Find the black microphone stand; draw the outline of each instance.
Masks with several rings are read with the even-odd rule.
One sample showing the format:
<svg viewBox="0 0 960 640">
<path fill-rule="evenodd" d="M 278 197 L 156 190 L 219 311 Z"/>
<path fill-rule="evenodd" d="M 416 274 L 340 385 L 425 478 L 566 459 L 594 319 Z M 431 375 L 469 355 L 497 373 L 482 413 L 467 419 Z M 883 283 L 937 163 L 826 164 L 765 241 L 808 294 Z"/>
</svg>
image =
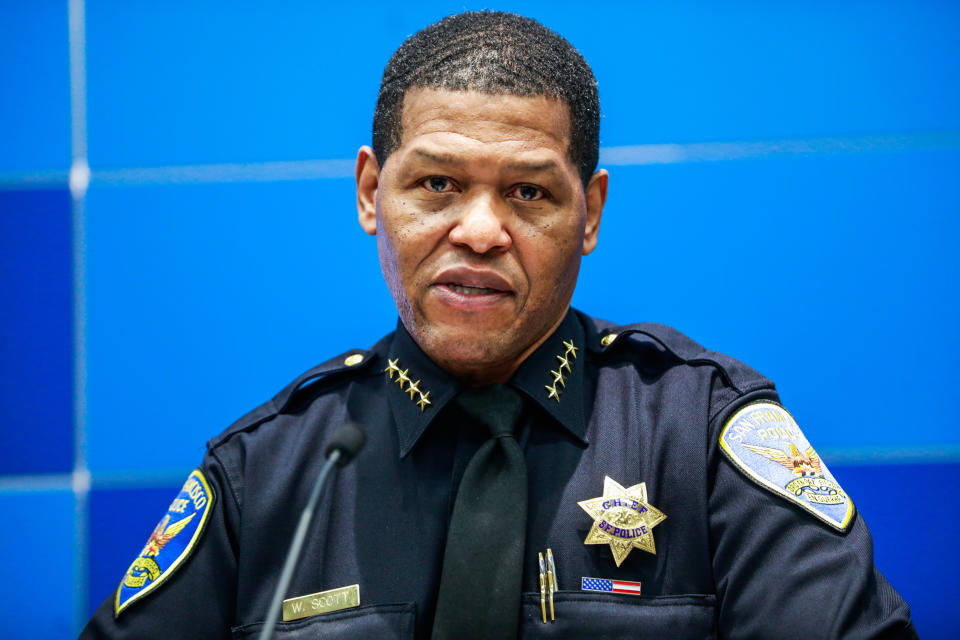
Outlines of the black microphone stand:
<svg viewBox="0 0 960 640">
<path fill-rule="evenodd" d="M 345 423 L 335 432 L 327 449 L 327 457 L 314 485 L 307 504 L 303 511 L 289 549 L 281 574 L 279 582 L 273 596 L 266 620 L 259 636 L 259 640 L 271 640 L 280 612 L 283 599 L 293 575 L 318 501 L 331 470 L 338 465 L 342 467 L 350 461 L 364 443 L 364 434 L 352 423 Z"/>
</svg>

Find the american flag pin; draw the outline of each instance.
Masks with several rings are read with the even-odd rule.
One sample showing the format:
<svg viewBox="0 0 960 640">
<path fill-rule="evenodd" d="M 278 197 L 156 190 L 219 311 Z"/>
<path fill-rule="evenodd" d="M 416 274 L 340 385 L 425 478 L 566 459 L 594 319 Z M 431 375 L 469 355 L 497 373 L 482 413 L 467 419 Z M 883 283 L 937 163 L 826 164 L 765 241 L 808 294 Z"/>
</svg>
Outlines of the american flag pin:
<svg viewBox="0 0 960 640">
<path fill-rule="evenodd" d="M 582 577 L 581 586 L 582 590 L 589 591 L 634 595 L 639 596 L 641 593 L 641 583 L 621 580 L 615 580 L 587 577 Z"/>
</svg>

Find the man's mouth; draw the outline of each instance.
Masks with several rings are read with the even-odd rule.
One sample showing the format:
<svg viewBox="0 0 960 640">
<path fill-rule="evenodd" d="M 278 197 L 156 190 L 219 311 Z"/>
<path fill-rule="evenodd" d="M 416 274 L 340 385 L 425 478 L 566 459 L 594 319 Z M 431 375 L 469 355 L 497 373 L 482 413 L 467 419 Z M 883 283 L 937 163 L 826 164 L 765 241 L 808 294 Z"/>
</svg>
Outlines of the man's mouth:
<svg viewBox="0 0 960 640">
<path fill-rule="evenodd" d="M 444 269 L 437 277 L 433 286 L 442 303 L 456 309 L 469 312 L 477 312 L 497 308 L 516 295 L 508 280 L 495 271 L 488 269 L 480 269 L 462 266 Z"/>
<path fill-rule="evenodd" d="M 495 294 L 506 293 L 506 292 L 496 289 L 478 286 L 458 284 L 456 283 L 445 283 L 445 286 L 456 293 L 468 296 L 488 295 Z"/>
<path fill-rule="evenodd" d="M 489 269 L 480 269 L 461 266 L 444 269 L 436 278 L 435 283 L 440 286 L 460 295 L 469 296 L 474 296 L 504 294 L 509 294 L 513 292 L 510 282 L 498 273 Z"/>
</svg>

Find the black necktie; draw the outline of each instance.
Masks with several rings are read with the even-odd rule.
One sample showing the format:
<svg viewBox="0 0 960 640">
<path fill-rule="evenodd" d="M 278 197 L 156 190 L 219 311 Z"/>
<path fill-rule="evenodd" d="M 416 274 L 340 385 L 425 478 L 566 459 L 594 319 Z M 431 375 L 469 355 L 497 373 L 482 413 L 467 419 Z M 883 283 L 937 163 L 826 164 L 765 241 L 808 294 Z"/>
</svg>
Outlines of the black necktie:
<svg viewBox="0 0 960 640">
<path fill-rule="evenodd" d="M 470 460 L 464 472 L 453 509 L 444 555 L 442 572 L 432 636 L 433 640 L 472 639 L 497 640 L 517 637 L 520 611 L 527 510 L 527 475 L 524 455 L 513 435 L 523 411 L 523 399 L 516 391 L 504 385 L 466 390 L 457 397 L 456 402 L 469 419 L 489 429 L 492 437 L 483 444 Z"/>
</svg>

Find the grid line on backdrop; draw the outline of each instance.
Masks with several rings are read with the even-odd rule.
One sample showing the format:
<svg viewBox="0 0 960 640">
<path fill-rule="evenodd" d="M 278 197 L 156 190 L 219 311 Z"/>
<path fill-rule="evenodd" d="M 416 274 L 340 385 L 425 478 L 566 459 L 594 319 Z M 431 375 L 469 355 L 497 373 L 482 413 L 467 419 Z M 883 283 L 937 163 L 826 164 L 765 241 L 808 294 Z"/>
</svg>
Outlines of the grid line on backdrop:
<svg viewBox="0 0 960 640">
<path fill-rule="evenodd" d="M 606 166 L 636 166 L 710 162 L 724 162 L 756 158 L 867 153 L 880 153 L 960 149 L 960 131 L 937 131 L 931 132 L 896 133 L 745 141 L 625 145 L 601 147 L 600 164 Z M 354 174 L 354 159 L 338 158 L 240 163 L 224 163 L 92 169 L 86 165 L 86 158 L 75 158 L 70 172 L 57 171 L 9 172 L 0 173 L 0 189 L 28 189 L 77 184 L 85 191 L 87 185 L 119 187 L 188 184 L 286 181 L 353 178 Z"/>
<path fill-rule="evenodd" d="M 72 244 L 73 262 L 72 277 L 73 299 L 73 345 L 74 467 L 71 479 L 71 486 L 74 497 L 74 570 L 75 580 L 73 614 L 74 631 L 79 632 L 85 622 L 88 597 L 89 519 L 90 475 L 87 465 L 86 392 L 87 372 L 86 343 L 85 230 L 84 203 L 90 174 L 87 161 L 86 49 L 85 0 L 68 0 L 68 32 L 70 101 L 71 163 L 68 182 L 71 198 Z"/>
</svg>

